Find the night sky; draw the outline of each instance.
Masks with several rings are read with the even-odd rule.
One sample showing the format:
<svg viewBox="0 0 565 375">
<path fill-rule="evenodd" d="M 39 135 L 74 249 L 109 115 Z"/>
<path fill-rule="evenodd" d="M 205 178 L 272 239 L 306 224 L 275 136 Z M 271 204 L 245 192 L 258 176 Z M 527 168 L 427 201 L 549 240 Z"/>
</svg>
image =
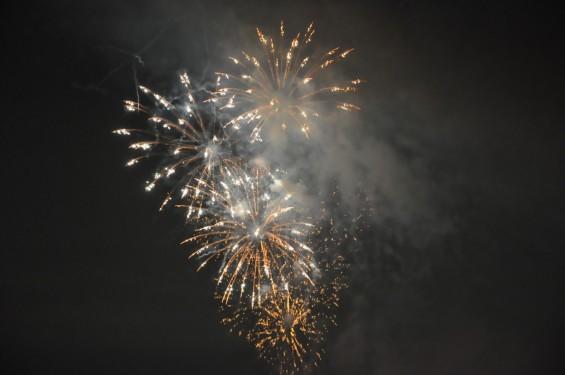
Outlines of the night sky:
<svg viewBox="0 0 565 375">
<path fill-rule="evenodd" d="M 310 179 L 332 178 L 343 186 L 345 206 L 357 211 L 362 205 L 348 189 L 358 185 L 373 202 L 374 213 L 358 242 L 342 250 L 351 264 L 348 289 L 343 291 L 337 326 L 331 329 L 318 374 L 377 374 L 381 375 L 442 374 L 558 374 L 565 371 L 565 295 L 563 223 L 565 85 L 561 17 L 548 6 L 510 2 L 464 1 L 375 1 L 373 5 L 352 1 L 294 2 L 143 0 L 56 1 L 40 6 L 25 2 L 3 8 L 3 77 L 4 191 L 1 274 L 2 288 L 0 372 L 10 374 L 268 374 L 270 369 L 247 343 L 218 323 L 217 303 L 212 299 L 214 266 L 196 273 L 197 263 L 187 260 L 191 248 L 178 244 L 189 234 L 179 211 L 157 212 L 165 190 L 146 193 L 143 184 L 153 169 L 151 163 L 130 169 L 123 166 L 132 155 L 125 141 L 111 132 L 132 123 L 121 102 L 136 97 L 135 80 L 164 94 L 178 89 L 177 72 L 186 71 L 201 82 L 210 79 L 230 55 L 255 43 L 254 27 L 275 31 L 282 18 L 290 35 L 303 30 L 312 19 L 316 24 L 315 46 L 323 51 L 339 45 L 356 51 L 335 69 L 338 75 L 368 81 L 353 99 L 363 110 L 327 130 L 315 145 L 325 157 L 309 155 L 301 161 Z"/>
</svg>

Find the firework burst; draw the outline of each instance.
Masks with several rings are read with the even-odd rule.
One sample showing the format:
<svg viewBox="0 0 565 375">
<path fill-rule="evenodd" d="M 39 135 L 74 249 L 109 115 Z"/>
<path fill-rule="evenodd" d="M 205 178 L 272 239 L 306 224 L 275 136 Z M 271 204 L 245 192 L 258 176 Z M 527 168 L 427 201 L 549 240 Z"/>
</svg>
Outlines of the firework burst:
<svg viewBox="0 0 565 375">
<path fill-rule="evenodd" d="M 222 322 L 254 345 L 262 358 L 278 368 L 281 373 L 288 374 L 307 371 L 313 366 L 317 365 L 323 354 L 322 343 L 328 332 L 329 327 L 336 324 L 335 316 L 332 310 L 339 305 L 339 292 L 345 285 L 342 272 L 344 267 L 343 258 L 338 256 L 325 263 L 317 276 L 314 285 L 303 280 L 298 281 L 295 279 L 288 283 L 277 293 L 268 293 L 260 309 L 250 309 L 245 305 L 239 305 L 223 307 L 223 311 L 226 316 Z"/>
<path fill-rule="evenodd" d="M 126 166 L 133 166 L 143 159 L 151 157 L 160 157 L 162 165 L 147 183 L 145 189 L 149 191 L 153 190 L 158 182 L 165 179 L 173 181 L 174 187 L 169 191 L 160 208 L 161 209 L 177 194 L 180 199 L 187 197 L 191 199 L 193 210 L 189 211 L 188 216 L 202 214 L 202 199 L 197 189 L 192 191 L 190 187 L 197 180 L 197 185 L 205 183 L 214 186 L 218 178 L 223 176 L 229 171 L 237 169 L 242 164 L 243 160 L 234 156 L 233 149 L 234 143 L 217 120 L 214 114 L 206 113 L 202 103 L 197 102 L 194 97 L 194 93 L 187 75 L 182 73 L 180 80 L 186 92 L 181 97 L 169 100 L 141 85 L 140 90 L 156 102 L 155 108 L 151 109 L 137 102 L 127 100 L 123 103 L 128 111 L 145 113 L 152 126 L 150 130 L 130 129 L 117 129 L 114 133 L 124 135 L 140 134 L 147 139 L 130 144 L 130 148 L 144 153 L 128 161 Z"/>
<path fill-rule="evenodd" d="M 313 259 L 313 251 L 308 244 L 315 227 L 301 210 L 295 207 L 291 194 L 282 195 L 273 191 L 270 187 L 277 182 L 273 175 L 262 169 L 253 168 L 249 171 L 228 172 L 225 180 L 221 181 L 216 188 L 205 182 L 200 181 L 190 189 L 197 191 L 206 198 L 206 209 L 204 217 L 208 224 L 196 229 L 194 235 L 182 242 L 185 243 L 194 242 L 202 244 L 191 256 L 202 260 L 200 268 L 204 266 L 212 259 L 221 259 L 221 264 L 217 282 L 222 302 L 227 303 L 233 294 L 239 294 L 240 299 L 249 290 L 251 299 L 251 306 L 261 305 L 263 297 L 268 291 L 275 293 L 290 279 L 298 277 L 303 278 L 312 283 L 311 274 L 317 267 Z"/>
<path fill-rule="evenodd" d="M 358 79 L 348 81 L 343 84 L 324 84 L 323 80 L 317 81 L 319 74 L 335 62 L 346 57 L 354 49 L 333 48 L 316 60 L 306 55 L 315 31 L 312 22 L 304 34 L 297 34 L 287 47 L 285 40 L 285 32 L 283 22 L 281 21 L 279 37 L 267 38 L 258 27 L 257 32 L 263 53 L 261 58 L 256 57 L 244 51 L 241 58 L 230 57 L 231 61 L 240 68 L 240 73 L 236 74 L 219 72 L 217 80 L 218 88 L 216 93 L 217 97 L 211 100 L 222 103 L 222 109 L 235 108 L 242 111 L 225 125 L 238 129 L 243 125 L 251 126 L 251 141 L 261 140 L 261 130 L 266 127 L 273 131 L 286 131 L 287 127 L 297 127 L 308 139 L 312 118 L 319 117 L 319 108 L 321 103 L 328 102 L 345 111 L 358 110 L 359 108 L 352 104 L 332 99 L 333 94 L 356 91 L 357 87 L 362 81 Z M 236 85 L 222 87 L 223 81 L 231 82 Z"/>
</svg>

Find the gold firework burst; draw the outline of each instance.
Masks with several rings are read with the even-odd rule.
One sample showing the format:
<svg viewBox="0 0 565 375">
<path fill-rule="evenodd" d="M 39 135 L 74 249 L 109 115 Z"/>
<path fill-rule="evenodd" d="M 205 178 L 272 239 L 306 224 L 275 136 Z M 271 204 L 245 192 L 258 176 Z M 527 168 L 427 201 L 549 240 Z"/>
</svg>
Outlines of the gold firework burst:
<svg viewBox="0 0 565 375">
<path fill-rule="evenodd" d="M 336 107 L 345 111 L 358 110 L 359 108 L 353 104 L 332 99 L 333 94 L 356 91 L 357 85 L 364 81 L 356 79 L 340 84 L 327 83 L 317 79 L 319 74 L 335 62 L 346 57 L 353 49 L 332 48 L 316 60 L 306 54 L 315 31 L 311 22 L 304 35 L 298 34 L 291 41 L 289 46 L 285 46 L 285 32 L 282 20 L 278 39 L 266 37 L 258 27 L 257 32 L 264 56 L 258 58 L 246 52 L 242 52 L 242 58 L 230 57 L 231 61 L 241 68 L 241 72 L 237 74 L 218 72 L 218 87 L 214 101 L 221 102 L 224 109 L 235 108 L 239 113 L 225 125 L 239 129 L 243 124 L 252 126 L 251 137 L 252 141 L 261 139 L 260 133 L 265 126 L 273 130 L 279 129 L 284 132 L 289 127 L 298 127 L 308 139 L 312 117 L 319 117 L 320 103 L 330 102 Z M 234 82 L 234 86 L 222 87 L 223 81 Z"/>
<path fill-rule="evenodd" d="M 345 285 L 343 278 L 344 261 L 342 257 L 338 256 L 330 260 L 326 259 L 322 260 L 313 284 L 304 280 L 292 279 L 284 285 L 278 293 L 268 293 L 261 307 L 254 310 L 243 304 L 222 307 L 222 311 L 226 317 L 222 319 L 222 323 L 254 345 L 262 358 L 278 368 L 280 373 L 287 374 L 306 371 L 317 364 L 324 352 L 322 343 L 327 335 L 329 327 L 336 324 L 334 309 L 339 305 L 339 293 Z"/>
<path fill-rule="evenodd" d="M 291 194 L 281 195 L 272 191 L 270 187 L 275 181 L 271 174 L 259 168 L 252 168 L 249 172 L 242 170 L 227 173 L 226 178 L 215 187 L 201 181 L 190 189 L 197 191 L 206 198 L 206 210 L 203 218 L 209 224 L 196 229 L 194 235 L 187 239 L 183 243 L 195 242 L 202 245 L 189 256 L 202 259 L 201 269 L 212 259 L 221 259 L 218 280 L 219 294 L 223 302 L 227 303 L 235 292 L 241 298 L 246 292 L 250 292 L 251 306 L 260 305 L 264 295 L 268 292 L 277 293 L 278 289 L 291 278 L 300 277 L 312 282 L 310 274 L 316 267 L 312 259 L 313 251 L 308 244 L 310 235 L 314 228 L 304 213 L 293 205 Z"/>
</svg>

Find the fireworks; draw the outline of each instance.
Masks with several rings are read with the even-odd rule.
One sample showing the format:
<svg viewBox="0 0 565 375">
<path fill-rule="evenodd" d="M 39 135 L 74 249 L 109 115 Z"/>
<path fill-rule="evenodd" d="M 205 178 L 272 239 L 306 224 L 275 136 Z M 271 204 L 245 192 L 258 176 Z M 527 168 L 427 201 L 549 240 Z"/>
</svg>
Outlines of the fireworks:
<svg viewBox="0 0 565 375">
<path fill-rule="evenodd" d="M 219 263 L 216 296 L 221 303 L 221 310 L 228 315 L 221 321 L 256 346 L 260 355 L 284 373 L 306 370 L 319 361 L 323 351 L 320 345 L 330 326 L 336 323 L 333 310 L 338 304 L 340 290 L 346 285 L 343 281 L 344 260 L 333 251 L 340 243 L 333 221 L 321 200 L 320 207 L 324 217 L 314 217 L 281 181 L 282 170 L 270 171 L 268 166 L 250 162 L 254 155 L 246 145 L 261 140 L 261 129 L 284 130 L 298 127 L 308 139 L 312 118 L 319 118 L 320 103 L 333 103 L 337 108 L 348 111 L 358 109 L 355 105 L 331 99 L 333 94 L 355 91 L 360 79 L 340 84 L 323 84 L 322 71 L 353 51 L 334 48 L 315 60 L 306 55 L 314 33 L 312 23 L 303 35 L 298 33 L 286 47 L 284 27 L 282 21 L 278 38 L 268 38 L 257 28 L 264 57 L 257 58 L 245 52 L 242 59 L 231 58 L 242 70 L 241 74 L 218 73 L 216 91 L 194 90 L 187 75 L 182 73 L 180 79 L 184 92 L 181 96 L 169 99 L 143 86 L 138 87 L 153 103 L 153 107 L 145 106 L 138 101 L 125 101 L 126 110 L 147 114 L 150 125 L 149 130 L 119 129 L 114 133 L 142 138 L 131 143 L 130 148 L 142 154 L 128 161 L 128 167 L 144 159 L 157 157 L 162 162 L 151 180 L 147 181 L 146 191 L 153 190 L 158 182 L 167 181 L 171 186 L 160 208 L 172 200 L 178 200 L 177 206 L 185 209 L 192 228 L 191 235 L 182 242 L 192 247 L 190 257 L 200 261 L 199 269 L 212 262 Z M 230 87 L 221 86 L 225 80 L 236 83 Z M 217 119 L 234 114 L 223 124 Z M 250 132 L 238 132 L 243 126 Z"/>
<path fill-rule="evenodd" d="M 214 100 L 222 104 L 222 109 L 236 108 L 237 115 L 226 125 L 239 129 L 242 125 L 251 127 L 251 141 L 261 140 L 261 130 L 266 127 L 275 132 L 279 129 L 284 132 L 289 127 L 297 127 L 308 138 L 313 117 L 320 117 L 318 110 L 322 102 L 329 102 L 339 109 L 348 111 L 360 109 L 352 104 L 330 98 L 335 94 L 355 91 L 361 80 L 356 79 L 340 84 L 325 85 L 317 80 L 318 75 L 335 62 L 344 58 L 354 50 L 352 49 L 333 48 L 316 60 L 306 54 L 315 32 L 312 22 L 304 34 L 297 34 L 287 47 L 285 43 L 285 35 L 284 26 L 281 20 L 279 39 L 266 37 L 257 27 L 257 33 L 264 56 L 258 58 L 246 52 L 242 52 L 242 58 L 229 57 L 240 69 L 240 74 L 217 73 L 218 89 Z M 234 82 L 235 86 L 221 87 L 222 81 Z"/>
<path fill-rule="evenodd" d="M 190 256 L 203 259 L 201 267 L 214 258 L 222 259 L 217 285 L 223 287 L 222 302 L 228 302 L 232 293 L 237 293 L 241 296 L 249 289 L 251 293 L 251 306 L 261 305 L 262 296 L 268 289 L 276 294 L 279 285 L 285 283 L 287 278 L 295 277 L 294 272 L 311 281 L 309 273 L 316 268 L 312 260 L 313 251 L 307 244 L 308 238 L 314 224 L 298 219 L 303 216 L 292 204 L 292 194 L 281 196 L 271 191 L 270 186 L 274 181 L 274 177 L 269 173 L 254 167 L 249 174 L 243 170 L 233 173 L 228 172 L 225 180 L 219 183 L 217 189 L 198 180 L 198 186 L 190 189 L 197 190 L 207 199 L 207 209 L 205 214 L 208 225 L 196 229 L 195 234 L 183 242 L 196 242 L 204 244 Z"/>
<path fill-rule="evenodd" d="M 268 360 L 284 368 L 295 369 L 303 366 L 305 356 L 311 352 L 313 344 L 319 342 L 326 330 L 322 323 L 323 319 L 314 313 L 308 300 L 302 297 L 301 293 L 297 296 L 292 296 L 290 291 L 270 299 L 260 312 L 256 330 L 252 331 L 249 339 L 254 342 L 261 355 Z"/>
<path fill-rule="evenodd" d="M 177 176 L 174 186 L 169 192 L 161 205 L 161 209 L 178 193 L 180 199 L 187 197 L 194 203 L 189 214 L 201 215 L 201 197 L 197 189 L 190 193 L 191 183 L 198 181 L 197 185 L 205 183 L 215 185 L 216 180 L 230 171 L 237 169 L 243 161 L 233 156 L 233 143 L 213 114 L 204 113 L 203 105 L 195 100 L 188 76 L 182 73 L 180 80 L 187 93 L 181 97 L 171 101 L 145 87 L 140 86 L 141 91 L 153 99 L 157 105 L 157 110 L 152 111 L 138 102 L 125 100 L 125 108 L 129 111 L 146 113 L 152 126 L 150 131 L 134 129 L 119 129 L 113 133 L 124 135 L 140 134 L 149 139 L 130 144 L 130 148 L 145 153 L 128 161 L 126 165 L 131 166 L 137 164 L 140 160 L 151 157 L 160 157 L 163 165 L 147 183 L 145 189 L 149 191 L 153 190 L 158 182 L 165 179 L 173 180 L 172 176 Z"/>
<path fill-rule="evenodd" d="M 261 356 L 284 371 L 292 372 L 298 369 L 307 368 L 321 359 L 321 354 L 317 347 L 327 332 L 327 322 L 333 322 L 333 316 L 328 316 L 315 310 L 321 300 L 312 296 L 305 296 L 303 290 L 286 291 L 270 298 L 263 308 L 259 310 L 255 329 L 250 331 L 247 339 L 255 344 Z M 318 293 L 317 289 L 313 293 Z"/>
<path fill-rule="evenodd" d="M 318 273 L 315 285 L 304 280 L 295 280 L 286 284 L 279 293 L 270 295 L 260 309 L 250 309 L 245 305 L 237 305 L 230 308 L 223 308 L 228 317 L 222 318 L 222 323 L 230 327 L 256 347 L 260 356 L 279 369 L 280 373 L 291 373 L 307 371 L 321 360 L 323 353 L 321 346 L 330 326 L 336 324 L 333 308 L 339 304 L 339 291 L 345 286 L 342 273 L 344 266 L 343 258 L 337 257 L 329 261 L 322 261 L 325 280 L 321 280 L 322 275 Z M 251 325 L 253 329 L 246 329 Z"/>
</svg>

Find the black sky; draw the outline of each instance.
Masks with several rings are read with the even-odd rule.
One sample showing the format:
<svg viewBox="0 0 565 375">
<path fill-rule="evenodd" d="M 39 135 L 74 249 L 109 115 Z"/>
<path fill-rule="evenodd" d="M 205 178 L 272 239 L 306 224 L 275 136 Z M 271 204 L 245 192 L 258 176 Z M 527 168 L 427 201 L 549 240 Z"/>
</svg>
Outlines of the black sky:
<svg viewBox="0 0 565 375">
<path fill-rule="evenodd" d="M 262 374 L 270 371 L 250 346 L 218 324 L 210 269 L 196 273 L 196 265 L 186 259 L 190 249 L 178 245 L 187 233 L 178 212 L 157 213 L 161 194 L 147 194 L 142 187 L 151 168 L 126 169 L 123 165 L 130 155 L 123 140 L 110 133 L 128 121 L 120 101 L 136 97 L 134 78 L 161 92 L 173 89 L 178 71 L 185 70 L 202 81 L 211 75 L 227 55 L 254 41 L 242 39 L 256 26 L 273 30 L 283 18 L 292 32 L 301 31 L 311 19 L 317 22 L 316 43 L 324 48 L 338 45 L 357 49 L 342 69 L 368 81 L 356 99 L 363 109 L 343 144 L 344 154 L 356 163 L 351 169 L 362 176 L 368 194 L 375 197 L 376 217 L 370 231 L 348 255 L 352 263 L 350 288 L 344 292 L 338 326 L 332 330 L 318 374 L 558 374 L 565 370 L 563 303 L 565 289 L 563 241 L 564 84 L 561 17 L 549 6 L 508 2 L 458 1 L 378 1 L 374 3 L 326 1 L 304 5 L 299 2 L 163 1 L 59 1 L 40 5 L 29 3 L 7 6 L 3 26 L 3 116 L 5 154 L 2 262 L 1 372 L 19 374 L 110 374 L 117 373 Z"/>
</svg>

